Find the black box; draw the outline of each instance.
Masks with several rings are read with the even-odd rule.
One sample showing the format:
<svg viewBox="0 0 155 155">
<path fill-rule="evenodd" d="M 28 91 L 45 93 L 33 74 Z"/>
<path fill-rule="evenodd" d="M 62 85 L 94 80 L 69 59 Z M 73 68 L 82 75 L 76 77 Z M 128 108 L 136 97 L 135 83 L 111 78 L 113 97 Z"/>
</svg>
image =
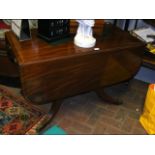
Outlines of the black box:
<svg viewBox="0 0 155 155">
<path fill-rule="evenodd" d="M 56 19 L 58 20 L 54 19 L 39 19 L 38 22 L 38 36 L 46 40 L 47 41 L 54 41 L 62 39 L 69 36 L 70 30 L 70 20 L 68 19 Z"/>
</svg>

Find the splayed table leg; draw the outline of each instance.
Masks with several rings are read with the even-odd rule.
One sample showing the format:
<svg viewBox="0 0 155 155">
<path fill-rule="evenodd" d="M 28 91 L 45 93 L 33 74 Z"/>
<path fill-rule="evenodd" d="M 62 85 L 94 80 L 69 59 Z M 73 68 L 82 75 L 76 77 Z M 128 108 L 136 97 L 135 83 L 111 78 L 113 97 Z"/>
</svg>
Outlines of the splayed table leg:
<svg viewBox="0 0 155 155">
<path fill-rule="evenodd" d="M 95 91 L 102 100 L 110 104 L 112 104 L 119 105 L 123 103 L 119 100 L 117 99 L 115 99 L 109 95 L 104 91 L 104 88 L 99 88 L 101 89 L 98 89 Z"/>
</svg>

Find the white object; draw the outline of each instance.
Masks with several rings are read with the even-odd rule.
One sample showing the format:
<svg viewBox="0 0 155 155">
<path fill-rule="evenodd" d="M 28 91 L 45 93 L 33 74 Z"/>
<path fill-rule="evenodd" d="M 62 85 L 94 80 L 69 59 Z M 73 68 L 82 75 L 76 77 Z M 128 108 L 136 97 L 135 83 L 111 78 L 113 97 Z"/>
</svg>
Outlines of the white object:
<svg viewBox="0 0 155 155">
<path fill-rule="evenodd" d="M 99 51 L 101 49 L 99 48 L 94 48 L 95 51 Z"/>
<path fill-rule="evenodd" d="M 77 33 L 75 37 L 74 38 L 74 44 L 80 47 L 86 48 L 90 48 L 95 46 L 96 42 L 96 40 L 93 36 L 93 33 L 92 28 L 94 25 L 95 21 L 93 20 L 77 20 L 77 21 L 79 24 L 77 31 Z"/>
<path fill-rule="evenodd" d="M 147 43 L 149 43 L 155 41 L 151 38 L 147 37 L 147 35 L 155 35 L 155 30 L 150 27 L 146 28 L 143 28 L 135 30 L 133 30 L 133 36 L 135 33 L 135 37 L 136 36 L 143 41 Z"/>
<path fill-rule="evenodd" d="M 21 28 L 22 20 L 12 20 L 11 27 L 12 30 L 16 35 L 18 38 L 20 36 Z"/>
</svg>

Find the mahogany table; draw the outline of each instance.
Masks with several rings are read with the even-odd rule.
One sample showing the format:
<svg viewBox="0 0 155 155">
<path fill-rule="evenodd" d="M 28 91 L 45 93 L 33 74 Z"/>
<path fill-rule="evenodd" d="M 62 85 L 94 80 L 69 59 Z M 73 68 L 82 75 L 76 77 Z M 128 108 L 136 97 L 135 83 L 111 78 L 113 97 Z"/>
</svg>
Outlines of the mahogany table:
<svg viewBox="0 0 155 155">
<path fill-rule="evenodd" d="M 10 52 L 11 58 L 13 60 L 18 64 L 18 68 L 20 73 L 21 85 L 24 96 L 33 102 L 39 104 L 47 103 L 48 102 L 53 101 L 52 111 L 55 112 L 59 109 L 61 103 L 57 101 L 67 97 L 94 90 L 107 101 L 115 103 L 111 98 L 104 93 L 103 88 L 108 86 L 122 82 L 131 79 L 137 72 L 141 66 L 144 44 L 137 39 L 131 36 L 130 34 L 110 25 L 105 25 L 101 34 L 96 36 L 97 42 L 96 46 L 93 48 L 83 49 L 85 48 L 76 47 L 73 42 L 74 35 L 71 35 L 70 38 L 57 42 L 49 43 L 37 37 L 36 32 L 32 32 L 32 39 L 28 41 L 19 42 L 15 35 L 11 31 L 6 33 L 6 37 L 7 47 Z"/>
</svg>

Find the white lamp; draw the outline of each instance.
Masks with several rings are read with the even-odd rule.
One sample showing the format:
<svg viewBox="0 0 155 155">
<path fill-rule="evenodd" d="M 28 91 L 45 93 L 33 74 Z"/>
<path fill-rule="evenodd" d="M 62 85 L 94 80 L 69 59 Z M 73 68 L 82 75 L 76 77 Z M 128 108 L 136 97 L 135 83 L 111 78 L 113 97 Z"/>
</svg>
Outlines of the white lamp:
<svg viewBox="0 0 155 155">
<path fill-rule="evenodd" d="M 92 28 L 94 25 L 95 21 L 93 20 L 77 20 L 77 21 L 79 24 L 77 31 L 77 33 L 75 37 L 74 38 L 74 44 L 80 47 L 86 48 L 90 48 L 95 46 L 96 42 L 96 40 L 93 36 L 93 33 Z"/>
</svg>

